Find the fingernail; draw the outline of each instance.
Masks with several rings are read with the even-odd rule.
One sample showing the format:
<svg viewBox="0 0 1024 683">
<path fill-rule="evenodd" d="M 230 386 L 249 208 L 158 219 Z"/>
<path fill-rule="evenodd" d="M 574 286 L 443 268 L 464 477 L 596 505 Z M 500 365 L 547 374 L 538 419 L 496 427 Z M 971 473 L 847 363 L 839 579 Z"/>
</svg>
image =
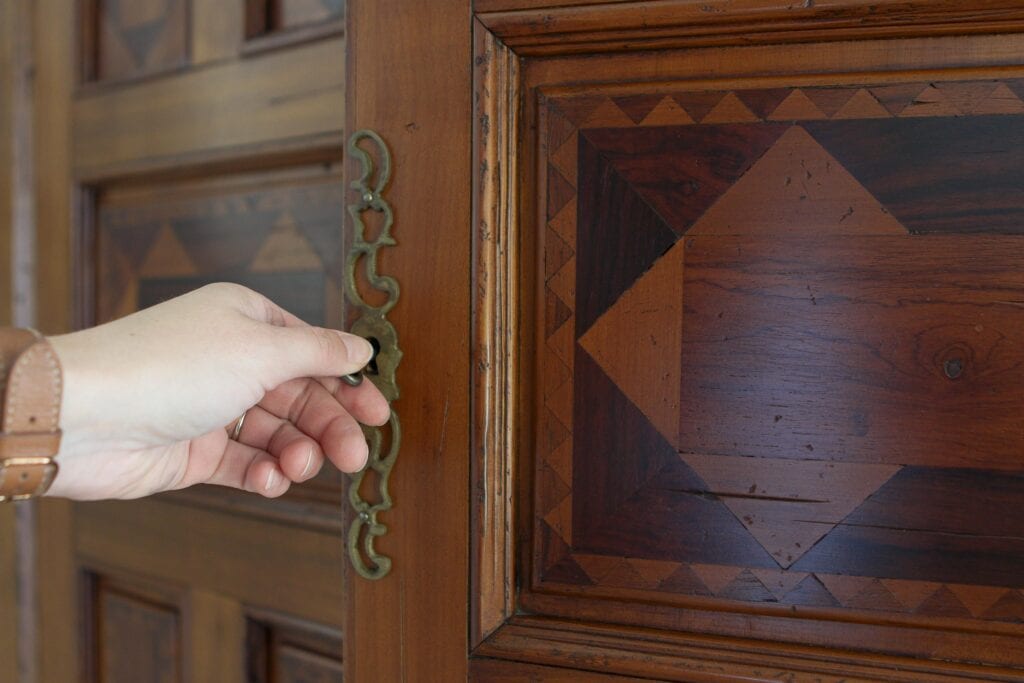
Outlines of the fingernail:
<svg viewBox="0 0 1024 683">
<path fill-rule="evenodd" d="M 309 472 L 312 464 L 313 456 L 313 449 L 314 448 L 310 447 L 308 452 L 307 459 L 304 469 L 301 476 L 304 478 Z"/>
<path fill-rule="evenodd" d="M 365 340 L 355 335 L 343 334 L 342 339 L 347 351 L 349 360 L 362 366 L 366 365 L 371 359 L 373 352 L 372 346 Z"/>
<path fill-rule="evenodd" d="M 357 471 L 362 471 L 367 467 L 369 458 L 369 445 L 364 442 L 365 451 L 362 462 L 361 466 L 359 467 Z"/>
<path fill-rule="evenodd" d="M 269 474 L 265 486 L 265 490 L 269 491 L 277 484 L 278 476 L 276 470 L 272 469 Z"/>
</svg>

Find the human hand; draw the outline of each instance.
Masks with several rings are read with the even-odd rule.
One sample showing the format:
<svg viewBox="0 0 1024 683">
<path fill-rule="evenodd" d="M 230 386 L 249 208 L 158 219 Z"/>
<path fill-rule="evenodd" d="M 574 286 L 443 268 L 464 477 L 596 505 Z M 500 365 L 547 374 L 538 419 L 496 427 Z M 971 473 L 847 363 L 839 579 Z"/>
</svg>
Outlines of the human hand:
<svg viewBox="0 0 1024 683">
<path fill-rule="evenodd" d="M 77 499 L 134 498 L 204 483 L 224 485 L 276 498 L 294 483 L 315 477 L 326 459 L 345 472 L 363 468 L 369 450 L 358 422 L 377 426 L 389 420 L 389 405 L 369 381 L 351 388 L 338 377 L 361 370 L 373 353 L 368 342 L 350 334 L 309 326 L 260 295 L 239 285 L 214 284 L 96 328 L 49 338 L 64 370 L 64 386 L 61 413 L 62 442 L 57 461 L 60 470 L 47 494 Z M 238 442 L 231 440 L 225 428 L 246 412 Z"/>
</svg>

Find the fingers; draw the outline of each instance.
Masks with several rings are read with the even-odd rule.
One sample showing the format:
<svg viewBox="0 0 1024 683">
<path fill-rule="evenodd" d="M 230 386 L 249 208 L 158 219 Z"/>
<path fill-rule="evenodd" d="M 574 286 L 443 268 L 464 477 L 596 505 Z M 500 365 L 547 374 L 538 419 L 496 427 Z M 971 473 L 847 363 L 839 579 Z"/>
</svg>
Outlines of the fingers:
<svg viewBox="0 0 1024 683">
<path fill-rule="evenodd" d="M 238 488 L 268 497 L 277 497 L 287 491 L 292 482 L 307 481 L 319 472 L 326 458 L 342 471 L 353 472 L 363 468 L 368 458 L 368 446 L 361 428 L 352 413 L 359 414 L 366 422 L 383 424 L 388 418 L 387 403 L 369 381 L 358 387 L 351 387 L 335 379 L 325 381 L 335 389 L 335 395 L 318 381 L 299 379 L 286 383 L 268 394 L 260 404 L 248 410 L 237 441 L 228 440 L 218 467 L 206 481 L 210 483 Z M 349 409 L 339 402 L 339 395 Z"/>
<path fill-rule="evenodd" d="M 359 422 L 374 425 L 386 424 L 390 413 L 387 402 L 373 383 L 365 382 L 360 387 L 351 387 L 335 379 L 314 380 L 308 378 L 335 378 L 362 370 L 372 357 L 373 349 L 367 341 L 357 336 L 330 329 L 310 326 L 256 292 L 237 286 L 225 286 L 213 291 L 214 295 L 229 297 L 236 309 L 257 323 L 256 328 L 275 347 L 274 362 L 259 368 L 265 393 L 259 409 L 251 410 L 239 436 L 241 442 L 279 458 L 281 472 L 294 481 L 304 481 L 316 473 L 325 457 L 341 470 L 351 472 L 361 469 L 368 458 L 368 448 Z"/>
<path fill-rule="evenodd" d="M 238 438 L 238 442 L 266 451 L 278 459 L 280 470 L 292 481 L 298 483 L 311 479 L 321 470 L 324 460 L 323 452 L 316 441 L 301 431 L 289 421 L 276 416 L 257 406 L 248 411 Z"/>
<path fill-rule="evenodd" d="M 325 456 L 338 468 L 346 472 L 354 472 L 364 467 L 368 456 L 368 447 L 363 433 L 357 419 L 379 418 L 378 400 L 386 405 L 378 391 L 368 382 L 353 390 L 351 405 L 345 406 L 320 383 L 310 380 L 293 380 L 268 393 L 259 405 L 273 415 L 289 421 L 305 434 L 311 437 L 319 443 Z"/>
<path fill-rule="evenodd" d="M 368 382 L 358 387 L 350 387 L 334 377 L 319 381 L 295 380 L 269 393 L 261 404 L 248 411 L 238 437 L 241 443 L 267 452 L 278 459 L 280 470 L 293 482 L 308 481 L 321 470 L 326 455 L 338 468 L 348 472 L 356 471 L 365 466 L 368 450 L 364 435 L 355 418 L 364 423 L 379 425 L 387 422 L 389 414 L 387 403 L 377 388 Z"/>
<path fill-rule="evenodd" d="M 390 416 L 390 408 L 387 401 L 379 389 L 371 381 L 363 381 L 361 385 L 354 387 L 342 381 L 336 377 L 328 377 L 317 380 L 326 390 L 330 394 L 361 423 L 373 426 L 381 426 L 387 423 Z"/>
<path fill-rule="evenodd" d="M 259 494 L 269 498 L 275 498 L 285 493 L 291 485 L 291 480 L 282 472 L 277 459 L 265 451 L 242 443 L 229 440 L 226 446 L 219 465 L 207 483 L 231 487 Z"/>
</svg>

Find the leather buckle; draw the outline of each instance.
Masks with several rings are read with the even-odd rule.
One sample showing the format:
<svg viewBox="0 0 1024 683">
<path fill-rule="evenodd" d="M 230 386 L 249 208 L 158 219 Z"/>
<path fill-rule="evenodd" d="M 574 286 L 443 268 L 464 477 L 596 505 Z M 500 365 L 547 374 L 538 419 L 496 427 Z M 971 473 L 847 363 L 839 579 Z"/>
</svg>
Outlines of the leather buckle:
<svg viewBox="0 0 1024 683">
<path fill-rule="evenodd" d="M 58 467 L 57 463 L 49 456 L 29 456 L 27 457 L 11 457 L 0 460 L 0 502 L 23 500 L 42 495 L 47 491 L 57 473 Z"/>
</svg>

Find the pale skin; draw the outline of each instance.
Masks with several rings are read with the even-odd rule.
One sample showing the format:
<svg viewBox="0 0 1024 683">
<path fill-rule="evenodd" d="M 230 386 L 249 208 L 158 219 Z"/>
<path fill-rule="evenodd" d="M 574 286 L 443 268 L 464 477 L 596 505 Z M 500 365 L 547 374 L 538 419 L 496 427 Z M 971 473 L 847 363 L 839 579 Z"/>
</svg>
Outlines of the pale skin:
<svg viewBox="0 0 1024 683">
<path fill-rule="evenodd" d="M 338 331 L 311 327 L 255 292 L 236 285 L 212 285 L 99 327 L 50 338 L 65 373 L 60 425 L 63 433 L 58 462 L 60 470 L 48 494 L 82 500 L 140 497 L 203 483 L 233 487 L 269 497 L 281 496 L 291 485 L 314 477 L 326 462 L 345 472 L 356 472 L 366 464 L 367 445 L 359 423 L 378 426 L 388 420 L 390 408 L 369 380 L 351 388 L 338 378 L 364 368 L 372 351 L 366 340 Z M 247 413 L 237 442 L 230 439 L 228 430 L 241 414 Z"/>
</svg>

